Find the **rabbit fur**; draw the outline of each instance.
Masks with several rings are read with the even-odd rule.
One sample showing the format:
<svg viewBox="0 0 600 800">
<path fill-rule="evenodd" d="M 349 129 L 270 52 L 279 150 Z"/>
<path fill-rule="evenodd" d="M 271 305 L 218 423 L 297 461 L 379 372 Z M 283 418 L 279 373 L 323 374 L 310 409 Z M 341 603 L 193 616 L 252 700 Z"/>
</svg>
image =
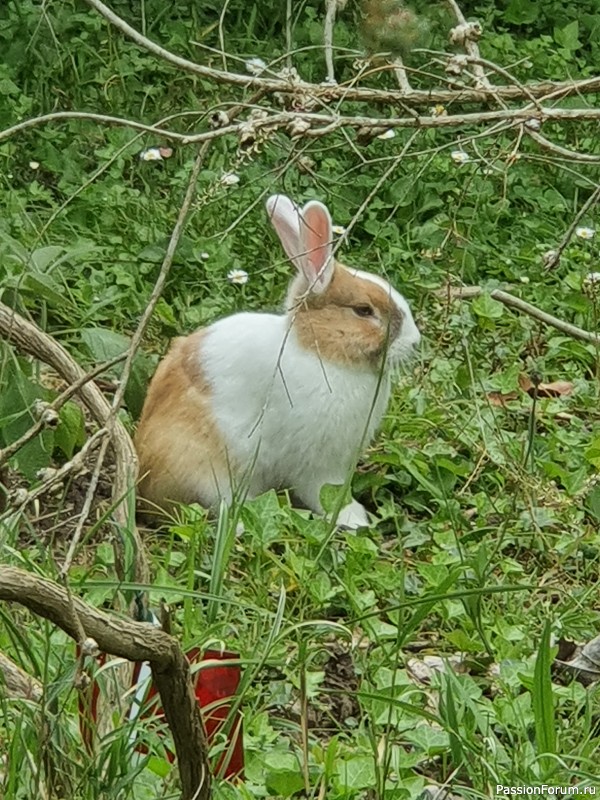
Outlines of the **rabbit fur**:
<svg viewBox="0 0 600 800">
<path fill-rule="evenodd" d="M 343 485 L 349 478 L 362 449 L 370 442 L 386 410 L 391 390 L 392 367 L 409 357 L 421 338 L 406 300 L 381 277 L 341 265 L 333 256 L 331 219 L 326 206 L 314 200 L 299 208 L 286 196 L 276 194 L 267 200 L 267 212 L 287 255 L 298 271 L 288 290 L 285 314 L 239 312 L 174 341 L 151 381 L 135 439 L 140 462 L 140 494 L 147 502 L 165 509 L 174 503 L 197 502 L 208 508 L 218 508 L 219 502 L 255 496 L 270 489 L 290 489 L 295 502 L 321 515 L 320 491 L 325 484 Z M 337 524 L 356 529 L 369 524 L 367 512 L 354 498 L 338 513 Z"/>
</svg>

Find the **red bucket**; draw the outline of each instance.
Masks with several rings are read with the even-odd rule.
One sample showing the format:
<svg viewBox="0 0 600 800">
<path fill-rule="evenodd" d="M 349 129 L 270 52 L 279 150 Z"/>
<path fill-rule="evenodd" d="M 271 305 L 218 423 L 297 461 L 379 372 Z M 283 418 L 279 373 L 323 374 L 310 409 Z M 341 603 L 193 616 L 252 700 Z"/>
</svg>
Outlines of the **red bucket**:
<svg viewBox="0 0 600 800">
<path fill-rule="evenodd" d="M 206 650 L 201 657 L 198 649 L 194 649 L 186 654 L 191 665 L 200 664 L 193 676 L 195 695 L 201 709 L 209 746 L 220 744 L 220 753 L 213 768 L 213 774 L 221 778 L 244 780 L 244 760 L 242 718 L 239 707 L 231 714 L 241 677 L 240 663 L 209 663 L 214 662 L 239 662 L 239 655 L 228 651 Z M 152 716 L 158 720 L 165 720 L 157 691 L 151 681 L 148 662 L 136 662 L 133 669 L 132 688 L 137 685 L 129 717 L 130 721 Z M 97 721 L 100 687 L 97 681 L 93 681 L 87 689 L 79 694 L 80 731 L 87 750 L 92 751 L 95 726 Z M 147 752 L 147 747 L 141 742 L 134 745 L 137 752 Z M 98 665 L 103 665 L 107 659 L 104 653 L 97 657 Z M 167 756 L 171 762 L 175 755 L 167 748 Z"/>
</svg>

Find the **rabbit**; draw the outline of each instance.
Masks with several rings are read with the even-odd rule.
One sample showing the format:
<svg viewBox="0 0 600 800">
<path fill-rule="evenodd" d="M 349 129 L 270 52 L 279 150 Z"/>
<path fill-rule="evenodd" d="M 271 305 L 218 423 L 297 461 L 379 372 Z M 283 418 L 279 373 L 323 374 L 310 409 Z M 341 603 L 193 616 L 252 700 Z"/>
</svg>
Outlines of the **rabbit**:
<svg viewBox="0 0 600 800">
<path fill-rule="evenodd" d="M 318 514 L 324 513 L 319 494 L 325 484 L 345 485 L 361 452 L 371 440 L 385 412 L 390 395 L 392 367 L 408 358 L 421 337 L 406 300 L 380 276 L 344 266 L 333 258 L 331 218 L 327 207 L 316 200 L 299 207 L 285 195 L 273 195 L 266 201 L 267 212 L 286 254 L 298 271 L 288 290 L 285 314 L 237 312 L 174 342 L 151 380 L 135 439 L 140 465 L 140 497 L 164 509 L 175 503 L 196 503 L 213 510 L 223 501 L 255 496 L 271 489 L 289 489 L 294 502 Z M 336 522 L 340 527 L 355 529 L 370 525 L 366 509 L 354 499 L 340 509 Z"/>
</svg>

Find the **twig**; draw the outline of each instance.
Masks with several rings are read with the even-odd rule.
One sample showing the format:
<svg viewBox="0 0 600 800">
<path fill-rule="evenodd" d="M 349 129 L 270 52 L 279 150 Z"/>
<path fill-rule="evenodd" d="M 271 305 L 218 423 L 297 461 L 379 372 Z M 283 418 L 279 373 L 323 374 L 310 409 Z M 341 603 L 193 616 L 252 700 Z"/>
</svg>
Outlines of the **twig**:
<svg viewBox="0 0 600 800">
<path fill-rule="evenodd" d="M 77 525 L 71 539 L 67 553 L 59 574 L 59 579 L 63 581 L 66 588 L 68 589 L 67 580 L 67 575 L 71 567 L 83 530 L 85 524 L 89 515 L 91 507 L 96 491 L 105 457 L 108 444 L 108 439 L 104 439 L 101 444 L 100 450 L 90 480 L 78 519 Z"/>
<path fill-rule="evenodd" d="M 600 184 L 598 184 L 595 189 L 578 211 L 564 235 L 559 245 L 547 259 L 545 264 L 546 270 L 551 270 L 558 266 L 563 253 L 570 241 L 580 221 L 591 208 L 597 203 L 600 198 Z"/>
<path fill-rule="evenodd" d="M 208 800 L 210 796 L 210 777 L 207 744 L 199 709 L 194 693 L 188 662 L 175 638 L 151 624 L 135 622 L 101 612 L 86 603 L 78 597 L 72 596 L 72 602 L 86 637 L 94 640 L 101 651 L 131 661 L 149 661 L 154 683 L 159 692 L 167 723 L 172 731 L 182 788 L 182 800 Z M 13 567 L 0 566 L 0 600 L 19 603 L 37 615 L 49 620 L 77 641 L 80 633 L 73 622 L 68 593 L 56 583 Z"/>
<path fill-rule="evenodd" d="M 130 437 L 122 423 L 116 417 L 111 428 L 111 442 L 115 456 L 115 477 L 113 485 L 114 517 L 118 525 L 132 536 L 135 546 L 135 578 L 137 583 L 148 583 L 149 571 L 144 548 L 130 508 L 129 498 L 137 479 L 137 456 Z M 20 350 L 50 365 L 69 383 L 74 383 L 84 377 L 85 373 L 61 345 L 30 322 L 5 305 L 0 302 L 0 335 L 17 345 Z M 79 390 L 80 396 L 97 423 L 102 427 L 110 418 L 113 410 L 94 382 L 90 381 L 83 384 Z"/>
<path fill-rule="evenodd" d="M 337 84 L 335 77 L 333 58 L 333 30 L 337 11 L 341 10 L 345 7 L 347 0 L 326 0 L 326 14 L 324 24 L 324 47 L 327 75 L 326 79 L 328 84 L 333 85 Z"/>
<path fill-rule="evenodd" d="M 36 679 L 25 671 L 4 654 L 0 651 L 0 672 L 3 676 L 4 686 L 6 690 L 6 696 L 10 698 L 17 698 L 30 700 L 36 703 L 41 702 L 44 693 L 42 684 Z"/>
<path fill-rule="evenodd" d="M 586 163 L 596 163 L 600 162 L 600 155 L 579 152 L 568 149 L 551 141 L 539 133 L 525 126 L 524 129 L 530 138 L 537 142 L 541 148 L 557 155 L 570 161 L 576 161 Z"/>
<path fill-rule="evenodd" d="M 51 424 L 51 416 L 46 412 L 50 409 L 56 412 L 86 383 L 125 359 L 125 353 L 94 368 L 76 381 L 44 408 L 37 422 L 17 440 L 4 448 L 0 450 L 0 467 L 26 444 L 37 435 L 46 427 Z"/>
<path fill-rule="evenodd" d="M 289 69 L 292 65 L 292 59 L 291 55 L 292 47 L 292 21 L 293 17 L 292 10 L 292 4 L 293 0 L 286 0 L 285 37 L 286 35 L 286 50 L 285 63 Z"/>
<path fill-rule="evenodd" d="M 490 297 L 508 306 L 524 313 L 576 339 L 597 345 L 600 345 L 600 335 L 585 330 L 549 314 L 511 294 L 502 290 L 496 289 L 489 292 Z M 445 287 L 434 292 L 438 297 L 446 297 L 450 299 L 466 299 L 478 296 L 486 291 L 482 286 L 467 286 L 454 288 Z"/>
<path fill-rule="evenodd" d="M 411 94 L 413 90 L 408 78 L 404 63 L 401 57 L 397 56 L 393 62 L 394 73 L 401 91 L 402 91 L 404 97 Z"/>
<path fill-rule="evenodd" d="M 473 71 L 477 80 L 477 85 L 487 89 L 496 90 L 490 84 L 485 72 L 480 62 L 480 57 L 479 48 L 476 42 L 472 39 L 466 36 L 463 45 L 466 52 L 473 60 L 474 67 Z M 468 23 L 462 11 L 455 0 L 447 0 L 447 1 L 454 13 L 460 26 L 468 27 Z"/>
<path fill-rule="evenodd" d="M 414 90 L 408 98 L 400 91 L 383 90 L 359 87 L 315 85 L 301 81 L 293 85 L 282 79 L 275 79 L 231 73 L 200 65 L 175 55 L 138 32 L 99 0 L 85 1 L 108 21 L 143 48 L 175 66 L 216 82 L 247 88 L 261 89 L 265 92 L 295 93 L 300 92 L 325 99 L 383 103 L 387 105 L 404 102 L 413 106 L 449 103 L 457 99 L 457 92 L 452 90 Z M 546 81 L 528 86 L 528 92 L 539 98 L 553 91 L 562 96 L 577 93 L 597 91 L 600 86 L 600 75 L 578 81 L 553 82 Z M 462 103 L 485 102 L 491 97 L 501 97 L 505 99 L 517 99 L 523 96 L 519 88 L 513 85 L 471 89 L 461 88 L 459 95 Z"/>
<path fill-rule="evenodd" d="M 61 111 L 42 115 L 25 120 L 0 132 L 0 142 L 5 140 L 20 132 L 32 127 L 54 121 L 73 120 L 86 120 L 103 124 L 127 127 L 161 136 L 169 140 L 186 140 L 186 135 L 162 128 L 158 125 L 148 125 L 129 119 L 89 112 Z"/>
<path fill-rule="evenodd" d="M 194 196 L 199 173 L 210 143 L 205 142 L 200 149 L 191 171 L 186 191 L 161 267 L 160 271 L 151 295 L 131 340 L 119 385 L 113 399 L 113 415 L 117 412 L 123 398 L 134 359 L 149 321 L 162 292 L 170 271 L 176 249 L 179 243 Z"/>
<path fill-rule="evenodd" d="M 532 116 L 530 108 L 521 108 L 438 116 L 383 117 L 341 116 L 330 114 L 288 111 L 270 115 L 262 119 L 252 120 L 256 129 L 268 128 L 291 128 L 300 120 L 320 125 L 305 131 L 305 137 L 319 138 L 344 127 L 357 129 L 364 128 L 388 129 L 393 128 L 448 128 L 478 125 L 502 121 L 526 122 Z M 103 123 L 117 124 L 138 129 L 140 124 L 132 120 L 101 115 L 76 112 L 57 112 L 27 120 L 0 132 L 0 141 L 28 128 L 51 122 L 77 118 Z M 230 134 L 238 135 L 248 121 L 241 122 L 196 134 L 179 134 L 150 126 L 141 126 L 145 129 L 179 140 L 183 145 L 204 143 Z M 600 120 L 600 108 L 543 108 L 544 119 L 557 121 L 570 120 Z M 549 142 L 527 128 L 528 133 L 547 148 L 567 157 L 589 162 L 600 160 L 600 156 L 574 153 Z M 238 111 L 245 109 L 244 105 L 236 105 L 233 110 Z"/>
<path fill-rule="evenodd" d="M 70 461 L 66 462 L 57 469 L 52 471 L 38 486 L 31 490 L 20 492 L 18 502 L 11 508 L 4 513 L 0 519 L 8 517 L 18 513 L 30 503 L 47 492 L 52 486 L 63 481 L 69 474 L 77 472 L 85 468 L 85 462 L 87 457 L 108 433 L 107 428 L 101 428 L 92 435 Z"/>
</svg>

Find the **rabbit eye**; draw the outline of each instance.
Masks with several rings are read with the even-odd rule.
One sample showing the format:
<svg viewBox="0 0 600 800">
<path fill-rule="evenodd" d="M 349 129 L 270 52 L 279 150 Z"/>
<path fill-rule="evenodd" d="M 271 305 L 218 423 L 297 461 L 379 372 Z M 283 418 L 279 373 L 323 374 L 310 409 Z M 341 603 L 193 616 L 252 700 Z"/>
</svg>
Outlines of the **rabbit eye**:
<svg viewBox="0 0 600 800">
<path fill-rule="evenodd" d="M 353 307 L 353 311 L 357 316 L 365 318 L 366 317 L 370 317 L 374 315 L 374 311 L 373 307 L 367 304 L 362 305 L 358 305 Z"/>
</svg>

